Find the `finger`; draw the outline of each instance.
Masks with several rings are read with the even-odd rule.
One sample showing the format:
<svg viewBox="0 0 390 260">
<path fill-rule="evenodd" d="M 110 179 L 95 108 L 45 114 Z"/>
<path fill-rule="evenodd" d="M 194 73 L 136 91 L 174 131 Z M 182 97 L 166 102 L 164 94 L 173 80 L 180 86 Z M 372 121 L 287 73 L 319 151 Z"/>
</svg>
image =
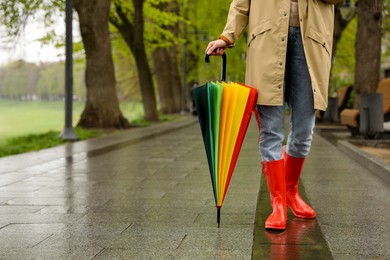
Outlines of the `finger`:
<svg viewBox="0 0 390 260">
<path fill-rule="evenodd" d="M 222 55 L 219 50 L 220 49 L 216 49 L 211 55 L 216 56 L 221 56 Z"/>
<path fill-rule="evenodd" d="M 207 50 L 207 54 L 209 55 L 213 55 L 213 54 L 215 51 L 216 47 L 214 45 L 212 46 Z"/>
</svg>

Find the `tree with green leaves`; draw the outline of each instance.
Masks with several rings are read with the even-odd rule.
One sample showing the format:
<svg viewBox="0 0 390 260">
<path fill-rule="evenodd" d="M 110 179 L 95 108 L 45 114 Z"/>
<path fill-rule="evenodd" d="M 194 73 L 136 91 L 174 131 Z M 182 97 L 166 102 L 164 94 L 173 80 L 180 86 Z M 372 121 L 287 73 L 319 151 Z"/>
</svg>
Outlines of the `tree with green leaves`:
<svg viewBox="0 0 390 260">
<path fill-rule="evenodd" d="M 158 121 L 157 106 L 153 80 L 146 53 L 144 38 L 144 19 L 143 12 L 144 0 L 133 0 L 131 5 L 129 2 L 119 0 L 113 0 L 114 8 L 109 17 L 110 22 L 116 27 L 131 50 L 136 62 L 141 91 L 143 102 L 145 117 L 144 115 L 145 120 L 152 121 Z"/>
<path fill-rule="evenodd" d="M 157 82 L 160 111 L 165 114 L 176 113 L 180 111 L 181 100 L 180 81 L 180 77 L 178 69 L 178 53 L 179 23 L 182 19 L 179 15 L 179 3 L 175 0 L 156 0 L 138 1 L 138 8 L 135 2 L 129 2 L 121 0 L 114 0 L 109 22 L 119 31 L 132 53 L 136 63 L 139 77 L 139 83 L 143 100 L 145 113 L 145 119 L 152 120 L 151 116 L 156 115 L 155 108 L 155 96 L 153 82 L 153 73 Z M 153 61 L 153 70 L 150 64 L 150 60 Z M 139 4 L 142 3 L 142 10 Z"/>
<path fill-rule="evenodd" d="M 87 96 L 86 105 L 79 122 L 78 125 L 86 128 L 126 128 L 130 125 L 127 120 L 121 113 L 115 87 L 115 81 L 114 68 L 111 53 L 111 49 L 110 36 L 108 28 L 108 16 L 111 4 L 111 0 L 98 1 L 96 0 L 85 1 L 81 0 L 74 0 L 74 5 L 79 17 L 81 34 L 86 54 L 86 73 L 85 77 L 87 90 Z M 11 0 L 9 1 L 0 3 L 0 23 L 6 26 L 8 30 L 8 34 L 12 36 L 17 36 L 31 16 L 43 11 L 46 23 L 50 23 L 51 19 L 51 15 L 57 11 L 64 11 L 64 0 L 44 1 L 46 0 Z"/>
<path fill-rule="evenodd" d="M 172 114 L 180 112 L 182 103 L 181 86 L 178 62 L 179 46 L 180 22 L 185 22 L 179 14 L 180 10 L 178 0 L 173 0 L 163 1 L 149 0 L 147 6 L 146 16 L 148 20 L 146 27 L 146 37 L 147 43 L 152 52 L 151 56 L 153 61 L 153 71 L 157 82 L 158 88 L 160 111 L 165 114 Z"/>
<path fill-rule="evenodd" d="M 35 64 L 29 63 L 20 60 L 8 64 L 8 66 L 0 69 L 0 95 L 2 98 L 15 99 L 25 99 L 29 100 L 33 98 L 37 93 L 37 82 L 40 74 L 40 70 Z"/>
</svg>

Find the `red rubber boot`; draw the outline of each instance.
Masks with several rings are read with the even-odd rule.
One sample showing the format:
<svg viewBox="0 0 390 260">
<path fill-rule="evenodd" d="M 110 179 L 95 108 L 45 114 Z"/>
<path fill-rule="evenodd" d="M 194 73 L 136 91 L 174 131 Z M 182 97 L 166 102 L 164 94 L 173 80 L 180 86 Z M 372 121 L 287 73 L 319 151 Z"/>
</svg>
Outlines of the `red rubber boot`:
<svg viewBox="0 0 390 260">
<path fill-rule="evenodd" d="M 283 148 L 283 154 L 285 165 L 286 187 L 286 196 L 287 206 L 291 209 L 293 213 L 296 217 L 301 218 L 311 219 L 316 217 L 316 212 L 305 202 L 303 200 L 300 196 L 298 190 L 298 184 L 305 158 L 296 158 L 291 156 L 286 153 Z"/>
<path fill-rule="evenodd" d="M 275 229 L 282 230 L 286 229 L 287 214 L 286 201 L 286 189 L 284 165 L 284 160 L 284 159 L 267 162 L 262 162 L 262 169 L 267 181 L 268 188 L 270 193 L 271 204 L 273 211 L 266 221 L 265 226 L 266 229 Z"/>
</svg>

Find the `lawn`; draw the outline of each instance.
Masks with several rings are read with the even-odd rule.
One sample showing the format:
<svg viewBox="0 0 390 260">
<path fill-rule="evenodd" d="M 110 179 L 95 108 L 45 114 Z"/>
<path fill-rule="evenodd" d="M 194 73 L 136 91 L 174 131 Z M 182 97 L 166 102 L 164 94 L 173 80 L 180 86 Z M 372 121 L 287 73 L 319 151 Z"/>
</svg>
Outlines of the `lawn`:
<svg viewBox="0 0 390 260">
<path fill-rule="evenodd" d="M 22 101 L 0 100 L 0 145 L 7 139 L 23 135 L 42 133 L 50 131 L 61 131 L 64 126 L 64 103 L 59 101 Z M 142 103 L 132 103 L 129 102 L 121 104 L 121 109 L 124 115 L 131 121 L 140 119 L 143 115 Z M 85 104 L 81 102 L 74 102 L 73 111 L 73 125 L 75 126 L 77 123 Z"/>
</svg>

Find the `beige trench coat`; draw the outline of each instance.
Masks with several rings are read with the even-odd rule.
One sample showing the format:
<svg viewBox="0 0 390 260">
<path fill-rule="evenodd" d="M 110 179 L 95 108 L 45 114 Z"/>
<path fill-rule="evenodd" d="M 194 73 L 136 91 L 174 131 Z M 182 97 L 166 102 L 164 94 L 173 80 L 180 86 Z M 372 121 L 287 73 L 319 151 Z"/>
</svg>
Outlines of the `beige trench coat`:
<svg viewBox="0 0 390 260">
<path fill-rule="evenodd" d="M 256 88 L 259 94 L 257 104 L 264 105 L 283 105 L 283 87 L 286 55 L 290 8 L 290 0 L 233 0 L 230 6 L 226 25 L 222 34 L 232 43 L 236 41 L 246 26 L 248 26 L 246 76 L 246 84 Z M 327 106 L 329 77 L 330 73 L 334 18 L 334 6 L 319 0 L 298 0 L 300 26 L 309 73 L 311 78 L 315 109 L 325 110 Z"/>
</svg>

